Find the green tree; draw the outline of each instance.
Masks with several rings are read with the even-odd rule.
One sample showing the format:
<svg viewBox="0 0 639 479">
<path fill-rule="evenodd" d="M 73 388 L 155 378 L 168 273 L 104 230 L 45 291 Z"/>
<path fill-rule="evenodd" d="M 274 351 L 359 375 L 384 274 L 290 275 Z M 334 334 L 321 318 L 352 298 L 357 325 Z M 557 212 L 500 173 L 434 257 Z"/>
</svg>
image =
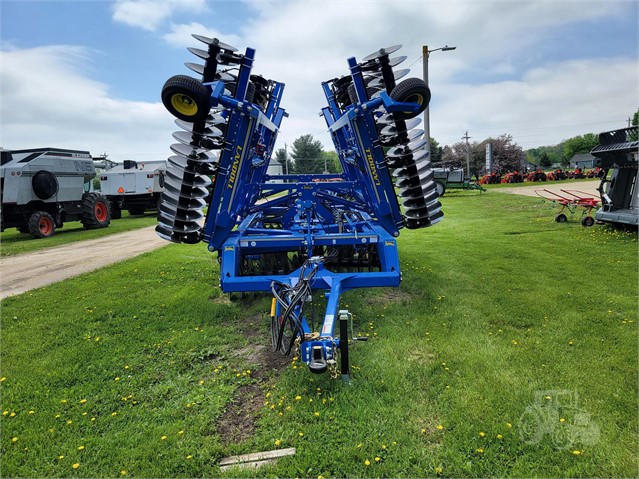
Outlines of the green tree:
<svg viewBox="0 0 639 479">
<path fill-rule="evenodd" d="M 341 164 L 338 157 L 337 152 L 333 151 L 322 151 L 322 158 L 325 162 L 326 170 L 330 173 L 341 173 L 342 171 Z"/>
<path fill-rule="evenodd" d="M 592 133 L 588 133 L 583 135 L 573 137 L 563 142 L 563 154 L 562 163 L 568 164 L 574 155 L 577 154 L 589 153 L 599 142 L 598 135 Z"/>
<path fill-rule="evenodd" d="M 430 140 L 430 161 L 434 164 L 438 164 L 442 163 L 443 159 L 443 154 L 444 150 L 443 148 L 436 139 L 431 137 Z"/>
<path fill-rule="evenodd" d="M 289 174 L 293 172 L 293 168 L 292 161 L 289 156 L 286 149 L 280 147 L 275 153 L 275 160 L 281 164 L 283 173 L 285 174 L 288 172 Z"/>
<path fill-rule="evenodd" d="M 324 172 L 324 161 L 322 144 L 319 140 L 315 140 L 311 134 L 306 134 L 296 139 L 293 143 L 291 155 L 294 162 L 294 172 L 298 174 L 318 174 Z"/>
<path fill-rule="evenodd" d="M 546 151 L 543 151 L 540 156 L 539 163 L 542 167 L 546 168 L 550 167 L 553 163 L 548 154 Z"/>
</svg>

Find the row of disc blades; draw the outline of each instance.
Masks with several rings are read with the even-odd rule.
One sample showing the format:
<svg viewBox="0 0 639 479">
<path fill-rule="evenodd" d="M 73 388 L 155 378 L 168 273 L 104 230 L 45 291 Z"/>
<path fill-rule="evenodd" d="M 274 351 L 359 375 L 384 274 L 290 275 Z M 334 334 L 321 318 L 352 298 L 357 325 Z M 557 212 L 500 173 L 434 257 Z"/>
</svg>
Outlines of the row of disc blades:
<svg viewBox="0 0 639 479">
<path fill-rule="evenodd" d="M 418 117 L 404 120 L 391 113 L 386 113 L 381 106 L 374 116 L 381 144 L 386 147 L 391 147 L 386 154 L 387 165 L 392 172 L 399 194 L 404 213 L 406 228 L 413 229 L 428 227 L 440 221 L 443 217 L 429 157 L 427 140 L 423 138 L 424 130 L 415 128 L 423 121 Z M 409 69 L 393 69 L 408 57 L 404 56 L 389 57 L 402 46 L 396 45 L 391 47 L 383 48 L 365 57 L 359 65 L 364 77 L 367 96 L 371 99 L 379 95 L 382 90 L 390 93 L 395 86 L 395 82 L 409 73 Z M 337 80 L 334 87 L 340 95 L 338 102 L 344 101 L 344 88 L 349 93 L 347 103 L 352 104 L 357 102 L 357 97 L 351 77 L 347 76 Z"/>
<path fill-rule="evenodd" d="M 196 243 L 201 240 L 203 209 L 207 204 L 207 200 L 212 182 L 210 177 L 216 175 L 218 163 L 218 154 L 212 151 L 221 149 L 225 142 L 227 118 L 223 107 L 211 111 L 205 120 L 193 124 L 176 118 L 175 123 L 181 130 L 174 132 L 172 137 L 178 142 L 171 145 L 172 155 L 168 159 L 164 190 L 158 216 L 157 234 L 168 241 L 180 243 Z M 208 82 L 217 80 L 225 82 L 225 95 L 232 95 L 238 76 L 232 72 L 242 60 L 242 56 L 235 53 L 237 49 L 218 40 L 194 34 L 194 38 L 207 45 L 207 50 L 196 48 L 188 48 L 190 52 L 204 61 L 204 65 L 190 62 L 184 63 L 188 68 L 202 76 L 202 82 Z"/>
</svg>

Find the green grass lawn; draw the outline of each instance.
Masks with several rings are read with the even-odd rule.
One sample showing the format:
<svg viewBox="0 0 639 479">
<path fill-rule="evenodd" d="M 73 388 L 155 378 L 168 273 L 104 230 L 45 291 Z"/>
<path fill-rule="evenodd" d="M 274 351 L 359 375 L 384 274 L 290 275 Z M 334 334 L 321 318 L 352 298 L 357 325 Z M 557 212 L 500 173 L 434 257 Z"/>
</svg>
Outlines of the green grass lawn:
<svg viewBox="0 0 639 479">
<path fill-rule="evenodd" d="M 585 229 L 575 221 L 557 225 L 551 210 L 537 199 L 494 193 L 461 192 L 443 198 L 446 220 L 427 230 L 403 231 L 399 241 L 404 280 L 400 288 L 350 291 L 341 304 L 355 315 L 356 332 L 372 339 L 352 347 L 353 380 L 349 386 L 326 375 L 314 376 L 296 360 L 280 374 L 273 373 L 247 346 L 269 344 L 267 314 L 271 299 L 263 297 L 228 303 L 217 289 L 218 264 L 204 246 L 172 245 L 111 267 L 2 301 L 1 475 L 16 477 L 277 477 L 427 477 L 637 477 L 638 417 L 637 236 L 600 226 Z M 227 443 L 220 434 L 220 421 L 255 384 L 259 394 L 251 399 L 259 416 L 255 430 L 240 442 Z M 296 446 L 298 453 L 257 471 L 221 472 L 215 464 L 225 455 Z"/>
<path fill-rule="evenodd" d="M 64 245 L 72 242 L 98 238 L 157 224 L 156 213 L 149 213 L 139 216 L 131 216 L 123 210 L 121 219 L 113 220 L 107 228 L 85 230 L 79 221 L 66 223 L 62 229 L 57 229 L 53 237 L 36 239 L 29 234 L 22 234 L 15 228 L 9 228 L 0 234 L 0 256 L 6 256 L 30 252 L 50 247 Z"/>
</svg>

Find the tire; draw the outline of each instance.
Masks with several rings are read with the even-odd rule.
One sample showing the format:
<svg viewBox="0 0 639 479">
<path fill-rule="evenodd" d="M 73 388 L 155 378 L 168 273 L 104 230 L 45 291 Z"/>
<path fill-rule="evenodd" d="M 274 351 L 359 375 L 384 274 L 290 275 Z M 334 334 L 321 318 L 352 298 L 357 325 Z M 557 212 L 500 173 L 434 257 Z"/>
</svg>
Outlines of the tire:
<svg viewBox="0 0 639 479">
<path fill-rule="evenodd" d="M 29 217 L 28 226 L 29 232 L 36 238 L 45 238 L 53 236 L 55 232 L 55 223 L 53 217 L 45 211 L 36 211 Z"/>
<path fill-rule="evenodd" d="M 416 103 L 419 105 L 419 109 L 414 112 L 400 112 L 394 113 L 402 119 L 409 119 L 417 116 L 423 112 L 428 106 L 431 96 L 430 90 L 424 81 L 418 78 L 409 78 L 399 83 L 391 92 L 390 97 L 394 100 L 400 102 Z"/>
<path fill-rule="evenodd" d="M 40 200 L 46 200 L 57 194 L 58 190 L 58 181 L 54 174 L 48 171 L 40 170 L 32 177 L 32 187 L 35 194 Z"/>
<path fill-rule="evenodd" d="M 146 208 L 137 206 L 136 207 L 132 207 L 128 209 L 129 214 L 132 216 L 139 216 L 144 214 Z"/>
<path fill-rule="evenodd" d="M 184 75 L 176 75 L 167 80 L 162 89 L 161 97 L 164 105 L 169 112 L 177 118 L 189 122 L 194 122 L 205 119 L 209 112 L 210 108 L 210 92 L 201 82 L 191 77 Z"/>
<path fill-rule="evenodd" d="M 581 219 L 581 222 L 582 226 L 586 227 L 590 227 L 594 225 L 595 221 L 594 220 L 591 216 L 585 216 L 585 217 Z"/>
<path fill-rule="evenodd" d="M 444 184 L 438 181 L 435 181 L 435 185 L 438 196 L 441 197 L 445 194 L 446 189 Z"/>
<path fill-rule="evenodd" d="M 111 201 L 110 203 L 111 215 L 111 219 L 121 219 L 122 213 L 118 201 Z"/>
<path fill-rule="evenodd" d="M 565 214 L 561 213 L 555 217 L 555 221 L 559 223 L 563 223 L 567 222 L 567 217 Z"/>
<path fill-rule="evenodd" d="M 85 228 L 86 229 L 94 229 L 106 227 L 110 224 L 111 216 L 111 212 L 108 201 L 98 193 L 87 193 L 83 195 L 82 204 L 81 221 Z"/>
</svg>

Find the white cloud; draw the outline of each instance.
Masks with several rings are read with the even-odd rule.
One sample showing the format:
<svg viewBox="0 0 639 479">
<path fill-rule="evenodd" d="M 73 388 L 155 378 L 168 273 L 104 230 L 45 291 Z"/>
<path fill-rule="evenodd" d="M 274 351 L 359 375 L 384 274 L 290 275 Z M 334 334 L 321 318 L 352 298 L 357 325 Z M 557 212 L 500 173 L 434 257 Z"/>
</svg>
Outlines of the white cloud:
<svg viewBox="0 0 639 479">
<path fill-rule="evenodd" d="M 466 128 L 477 141 L 505 133 L 511 133 L 519 144 L 525 148 L 556 143 L 573 136 L 591 132 L 596 133 L 625 126 L 625 118 L 637 107 L 638 95 L 638 72 L 636 59 L 610 59 L 606 60 L 581 60 L 550 64 L 527 71 L 520 80 L 477 85 L 459 84 L 446 87 L 441 98 L 431 108 L 431 133 L 440 143 L 451 144 L 460 140 Z"/>
<path fill-rule="evenodd" d="M 0 52 L 1 69 L 0 74 L 1 95 L 0 116 L 2 122 L 0 146 L 10 149 L 31 148 L 45 146 L 88 150 L 97 155 L 106 151 L 112 160 L 133 159 L 165 159 L 168 155 L 168 143 L 173 127 L 170 116 L 161 103 L 155 103 L 121 100 L 112 96 L 106 85 L 86 78 L 80 72 L 90 59 L 89 50 L 76 46 L 57 45 L 28 49 L 16 49 Z"/>
<path fill-rule="evenodd" d="M 117 0 L 113 8 L 113 20 L 135 27 L 138 27 L 148 31 L 155 31 L 161 24 L 164 20 L 168 19 L 177 11 L 188 11 L 196 13 L 206 10 L 206 4 L 205 0 Z"/>
</svg>

